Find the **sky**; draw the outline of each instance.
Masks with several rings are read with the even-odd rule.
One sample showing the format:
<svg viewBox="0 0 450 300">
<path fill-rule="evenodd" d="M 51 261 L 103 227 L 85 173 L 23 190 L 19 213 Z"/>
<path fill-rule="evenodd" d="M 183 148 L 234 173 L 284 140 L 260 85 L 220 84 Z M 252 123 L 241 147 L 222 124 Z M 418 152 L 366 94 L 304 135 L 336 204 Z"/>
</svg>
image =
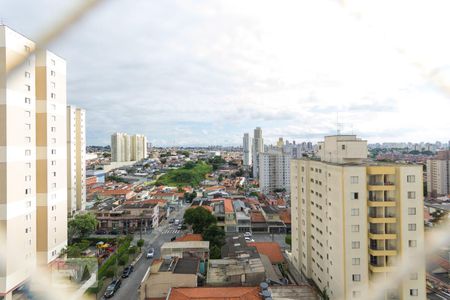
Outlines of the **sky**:
<svg viewBox="0 0 450 300">
<path fill-rule="evenodd" d="M 244 131 L 252 133 L 254 127 L 261 126 L 266 143 L 273 143 L 280 137 L 296 142 L 321 140 L 322 136 L 338 132 L 357 134 L 371 143 L 398 141 L 450 141 L 450 43 L 446 37 L 450 26 L 450 7 L 445 0 L 383 1 L 357 0 L 272 0 L 158 0 L 106 0 L 47 48 L 66 59 L 68 75 L 67 84 L 69 103 L 87 109 L 87 139 L 89 145 L 108 145 L 112 132 L 142 133 L 155 145 L 240 145 Z M 51 0 L 1 0 L 0 17 L 5 24 L 33 40 L 83 0 L 64 1 Z"/>
</svg>

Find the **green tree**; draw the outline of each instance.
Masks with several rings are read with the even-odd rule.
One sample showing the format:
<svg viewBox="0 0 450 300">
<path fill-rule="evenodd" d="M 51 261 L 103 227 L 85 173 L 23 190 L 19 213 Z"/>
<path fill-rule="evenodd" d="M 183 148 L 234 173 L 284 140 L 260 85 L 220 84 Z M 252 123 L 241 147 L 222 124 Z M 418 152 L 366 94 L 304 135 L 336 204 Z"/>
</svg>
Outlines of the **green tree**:
<svg viewBox="0 0 450 300">
<path fill-rule="evenodd" d="M 221 249 L 216 245 L 214 245 L 210 247 L 210 259 L 221 259 Z"/>
<path fill-rule="evenodd" d="M 141 239 L 137 241 L 137 245 L 141 251 L 141 247 L 142 248 L 144 244 L 144 241 L 145 240 Z"/>
<path fill-rule="evenodd" d="M 202 236 L 203 240 L 208 241 L 213 245 L 218 246 L 219 248 L 224 245 L 225 241 L 225 233 L 223 229 L 214 224 L 211 224 L 206 228 L 202 234 Z"/>
<path fill-rule="evenodd" d="M 191 225 L 194 233 L 198 234 L 202 234 L 205 229 L 209 226 L 217 223 L 217 219 L 206 209 L 200 206 L 195 208 L 190 208 L 186 210 L 184 215 L 184 219 L 187 224 Z"/>
<path fill-rule="evenodd" d="M 224 177 L 221 173 L 218 178 L 218 181 L 221 182 L 224 180 Z"/>
<path fill-rule="evenodd" d="M 292 244 L 291 235 L 286 235 L 285 238 L 285 243 L 289 245 L 290 247 Z"/>
<path fill-rule="evenodd" d="M 88 236 L 94 232 L 97 226 L 97 221 L 94 215 L 90 213 L 85 214 L 81 214 L 77 215 L 72 219 L 68 223 L 68 231 L 69 239 L 72 240 L 75 238 L 83 238 Z"/>
</svg>

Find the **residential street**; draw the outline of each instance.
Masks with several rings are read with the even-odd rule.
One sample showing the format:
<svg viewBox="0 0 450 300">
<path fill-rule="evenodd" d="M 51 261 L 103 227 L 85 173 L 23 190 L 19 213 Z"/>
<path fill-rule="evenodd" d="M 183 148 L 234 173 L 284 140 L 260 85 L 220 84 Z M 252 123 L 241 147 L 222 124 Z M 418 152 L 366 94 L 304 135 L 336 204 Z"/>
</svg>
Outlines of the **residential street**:
<svg viewBox="0 0 450 300">
<path fill-rule="evenodd" d="M 176 226 L 169 224 L 167 220 L 164 220 L 159 227 L 151 231 L 143 234 L 142 238 L 145 240 L 145 244 L 143 248 L 143 255 L 136 263 L 134 267 L 134 271 L 128 278 L 122 279 L 122 285 L 113 297 L 113 299 L 127 299 L 131 300 L 138 299 L 138 290 L 141 282 L 145 274 L 153 259 L 146 259 L 146 250 L 152 246 L 155 250 L 154 258 L 160 258 L 160 248 L 164 242 L 169 242 L 173 236 L 180 236 L 183 234 L 181 230 L 177 230 Z M 181 219 L 187 207 L 184 206 L 172 213 L 169 218 Z M 136 233 L 134 239 L 135 244 L 140 237 L 139 233 Z"/>
</svg>

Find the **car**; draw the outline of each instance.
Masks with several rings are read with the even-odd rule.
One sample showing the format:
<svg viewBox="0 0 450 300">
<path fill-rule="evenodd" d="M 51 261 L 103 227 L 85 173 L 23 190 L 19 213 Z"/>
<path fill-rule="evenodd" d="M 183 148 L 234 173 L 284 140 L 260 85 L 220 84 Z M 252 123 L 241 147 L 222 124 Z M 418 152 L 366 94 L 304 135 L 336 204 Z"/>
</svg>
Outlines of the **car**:
<svg viewBox="0 0 450 300">
<path fill-rule="evenodd" d="M 107 231 L 103 229 L 97 229 L 99 230 L 95 231 L 95 234 L 101 235 L 102 234 L 107 234 Z"/>
<path fill-rule="evenodd" d="M 252 235 L 252 233 L 250 232 L 245 232 L 244 235 L 244 237 L 251 237 Z"/>
<path fill-rule="evenodd" d="M 255 240 L 250 237 L 246 236 L 245 239 L 246 242 L 255 242 Z"/>
<path fill-rule="evenodd" d="M 179 225 L 180 224 L 180 220 L 176 219 L 174 222 L 175 225 Z"/>
<path fill-rule="evenodd" d="M 175 219 L 174 218 L 171 218 L 171 220 L 170 218 L 168 222 L 171 224 L 174 223 Z"/>
<path fill-rule="evenodd" d="M 109 233 L 109 234 L 114 235 L 118 235 L 119 234 L 119 230 L 115 229 L 112 229 Z"/>
<path fill-rule="evenodd" d="M 116 279 L 111 282 L 106 289 L 105 294 L 104 292 L 104 297 L 107 298 L 111 298 L 120 287 L 121 285 L 121 281 L 120 279 Z"/>
<path fill-rule="evenodd" d="M 122 278 L 126 278 L 130 276 L 130 274 L 134 271 L 134 267 L 132 265 L 128 265 L 130 266 L 125 267 L 122 273 Z"/>
<path fill-rule="evenodd" d="M 170 241 L 171 241 L 171 242 L 176 240 L 177 237 L 175 236 L 173 237 L 172 237 Z"/>
<path fill-rule="evenodd" d="M 154 248 L 149 248 L 146 255 L 146 258 L 153 258 L 154 256 L 154 252 L 155 252 Z"/>
<path fill-rule="evenodd" d="M 183 226 L 182 224 L 179 224 L 177 228 L 179 230 L 181 230 Z"/>
</svg>

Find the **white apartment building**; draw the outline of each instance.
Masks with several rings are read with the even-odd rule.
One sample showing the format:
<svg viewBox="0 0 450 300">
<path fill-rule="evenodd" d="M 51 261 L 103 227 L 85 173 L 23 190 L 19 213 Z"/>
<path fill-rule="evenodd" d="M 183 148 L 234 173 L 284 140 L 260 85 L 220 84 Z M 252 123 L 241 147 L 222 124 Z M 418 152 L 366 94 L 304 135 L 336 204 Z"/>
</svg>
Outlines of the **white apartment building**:
<svg viewBox="0 0 450 300">
<path fill-rule="evenodd" d="M 272 192 L 276 190 L 284 189 L 286 191 L 290 192 L 290 161 L 291 159 L 289 155 L 285 154 L 281 151 L 277 151 L 262 153 L 260 153 L 258 161 L 259 165 L 259 183 L 261 192 L 265 193 Z"/>
<path fill-rule="evenodd" d="M 429 197 L 433 197 L 446 196 L 450 194 L 450 150 L 445 151 L 439 151 L 437 155 L 433 159 L 427 160 L 427 192 Z"/>
<path fill-rule="evenodd" d="M 250 137 L 248 133 L 245 133 L 243 139 L 243 166 L 247 168 L 249 168 L 252 164 L 252 146 Z"/>
<path fill-rule="evenodd" d="M 67 108 L 67 167 L 68 171 L 67 182 L 67 193 L 68 207 L 67 207 L 69 216 L 74 215 L 77 211 L 81 211 L 85 209 L 86 201 L 86 169 L 85 171 L 86 162 L 86 110 L 69 105 Z"/>
<path fill-rule="evenodd" d="M 147 138 L 143 135 L 138 134 L 131 136 L 125 133 L 114 133 L 111 137 L 111 158 L 113 162 L 139 161 L 147 157 Z"/>
<path fill-rule="evenodd" d="M 45 265 L 55 259 L 67 243 L 67 198 L 66 125 L 66 65 L 64 60 L 45 50 L 39 50 L 34 53 L 35 43 L 4 25 L 0 25 L 0 211 L 0 297 L 11 299 L 13 290 L 27 280 L 35 269 L 37 263 Z M 25 62 L 10 73 L 11 66 L 23 60 Z"/>
<path fill-rule="evenodd" d="M 258 127 L 254 129 L 254 136 L 252 142 L 252 154 L 253 174 L 253 178 L 257 178 L 259 174 L 258 167 L 259 166 L 258 159 L 258 154 L 264 152 L 264 141 L 262 135 L 262 131 L 260 127 Z"/>
<path fill-rule="evenodd" d="M 353 135 L 325 136 L 325 142 L 319 143 L 318 150 L 320 160 L 304 159 L 291 161 L 292 262 L 307 278 L 313 280 L 320 290 L 326 291 L 330 299 L 367 299 L 368 295 L 381 291 L 381 299 L 426 299 L 425 274 L 425 259 L 410 261 L 410 254 L 424 249 L 422 166 L 394 164 L 378 164 L 367 162 L 367 142 L 357 138 Z M 397 263 L 406 261 L 413 268 L 389 290 L 381 289 L 373 290 L 376 282 L 390 282 L 391 275 L 398 270 Z"/>
</svg>

